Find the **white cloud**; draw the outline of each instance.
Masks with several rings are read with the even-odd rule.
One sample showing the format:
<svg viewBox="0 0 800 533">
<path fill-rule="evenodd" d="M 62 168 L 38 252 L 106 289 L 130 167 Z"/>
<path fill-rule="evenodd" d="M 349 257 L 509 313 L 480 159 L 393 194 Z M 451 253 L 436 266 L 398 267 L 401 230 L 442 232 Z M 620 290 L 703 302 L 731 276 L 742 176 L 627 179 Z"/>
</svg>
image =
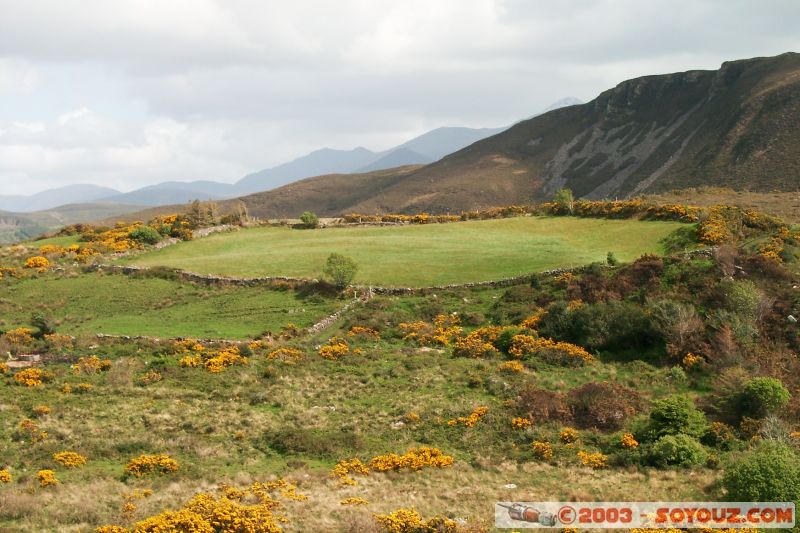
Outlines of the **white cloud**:
<svg viewBox="0 0 800 533">
<path fill-rule="evenodd" d="M 570 2 L 535 0 L 413 0 L 402 2 L 355 0 L 286 2 L 282 0 L 76 0 L 68 2 L 0 0 L 0 195 L 15 189 L 32 191 L 55 183 L 94 182 L 128 189 L 168 179 L 213 179 L 233 181 L 246 173 L 277 164 L 322 146 L 384 148 L 441 125 L 500 126 L 530 115 L 566 95 L 587 99 L 629 77 L 696 68 L 716 68 L 723 60 L 780 53 L 800 44 L 800 2 L 774 0 L 755 2 L 720 0 L 578 0 Z"/>
</svg>

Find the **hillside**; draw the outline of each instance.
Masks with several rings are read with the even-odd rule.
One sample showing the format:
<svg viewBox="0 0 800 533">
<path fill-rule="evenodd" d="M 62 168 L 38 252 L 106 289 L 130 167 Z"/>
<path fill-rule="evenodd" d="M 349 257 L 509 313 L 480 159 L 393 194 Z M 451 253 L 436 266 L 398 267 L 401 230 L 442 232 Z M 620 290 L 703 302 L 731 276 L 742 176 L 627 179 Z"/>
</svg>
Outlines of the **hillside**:
<svg viewBox="0 0 800 533">
<path fill-rule="evenodd" d="M 67 204 L 82 203 L 97 201 L 110 196 L 120 194 L 120 192 L 114 189 L 87 184 L 76 184 L 47 190 L 34 194 L 25 196 L 21 195 L 0 195 L 0 210 L 12 212 L 30 212 L 50 209 Z"/>
<path fill-rule="evenodd" d="M 75 223 L 106 218 L 112 219 L 133 211 L 139 211 L 143 207 L 136 205 L 125 205 L 102 202 L 69 204 L 46 210 L 22 213 L 15 213 L 0 211 L 0 243 L 8 243 L 32 238 L 38 236 L 47 231 Z"/>
<path fill-rule="evenodd" d="M 473 144 L 434 163 L 390 178 L 387 170 L 379 186 L 364 188 L 372 176 L 320 177 L 302 181 L 271 191 L 242 199 L 264 217 L 268 211 L 283 216 L 296 215 L 300 206 L 327 216 L 349 212 L 451 212 L 546 199 L 559 187 L 567 187 L 586 198 L 627 197 L 679 188 L 710 185 L 765 192 L 776 190 L 796 191 L 800 183 L 800 54 L 789 53 L 774 57 L 727 62 L 717 71 L 697 71 L 644 77 L 626 81 L 585 104 L 557 109 L 521 122 L 507 130 Z"/>
</svg>

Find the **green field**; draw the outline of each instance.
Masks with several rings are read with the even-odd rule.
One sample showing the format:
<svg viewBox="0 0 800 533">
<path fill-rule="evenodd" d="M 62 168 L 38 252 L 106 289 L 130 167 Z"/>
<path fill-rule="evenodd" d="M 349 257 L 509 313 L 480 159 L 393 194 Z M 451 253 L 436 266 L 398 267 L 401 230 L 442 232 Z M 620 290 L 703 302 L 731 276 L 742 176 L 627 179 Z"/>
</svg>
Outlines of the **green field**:
<svg viewBox="0 0 800 533">
<path fill-rule="evenodd" d="M 284 227 L 250 229 L 231 234 L 220 234 L 128 258 L 122 262 L 145 266 L 167 266 L 194 272 L 246 277 L 272 276 L 319 277 L 327 255 L 336 252 L 352 257 L 359 266 L 356 283 L 389 286 L 424 286 L 492 280 L 561 267 L 574 267 L 605 260 L 611 250 L 619 260 L 629 261 L 645 253 L 662 251 L 659 240 L 685 224 L 674 222 L 650 222 L 559 217 L 520 217 L 499 220 L 393 227 L 332 228 L 315 230 L 296 230 Z"/>
<path fill-rule="evenodd" d="M 147 278 L 139 279 L 122 275 L 106 275 L 94 273 L 73 277 L 49 277 L 27 280 L 8 286 L 0 300 L 0 328 L 28 325 L 32 312 L 39 312 L 55 321 L 58 332 L 73 334 L 95 334 L 146 335 L 164 337 L 249 338 L 267 330 L 277 332 L 289 322 L 305 328 L 335 310 L 340 301 L 312 296 L 303 298 L 293 291 L 278 291 L 255 287 L 207 287 L 171 280 Z"/>
</svg>

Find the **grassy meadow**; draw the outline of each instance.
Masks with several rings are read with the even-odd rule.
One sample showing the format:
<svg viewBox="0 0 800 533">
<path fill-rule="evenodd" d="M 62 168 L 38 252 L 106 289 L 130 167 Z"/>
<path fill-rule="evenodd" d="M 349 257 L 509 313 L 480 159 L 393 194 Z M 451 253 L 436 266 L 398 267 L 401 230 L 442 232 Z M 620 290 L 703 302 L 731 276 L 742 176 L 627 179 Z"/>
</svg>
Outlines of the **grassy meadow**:
<svg viewBox="0 0 800 533">
<path fill-rule="evenodd" d="M 102 333 L 120 335 L 144 335 L 162 337 L 187 337 L 238 339 L 251 338 L 265 331 L 277 332 L 290 321 L 300 327 L 307 327 L 335 311 L 342 302 L 334 299 L 300 295 L 294 291 L 269 290 L 259 287 L 236 287 L 202 286 L 175 280 L 96 273 L 79 274 L 24 280 L 7 288 L 0 299 L 0 327 L 10 328 L 27 324 L 33 311 L 53 319 L 58 332 L 75 335 Z"/>
<path fill-rule="evenodd" d="M 492 280 L 555 268 L 581 266 L 596 261 L 604 261 L 611 250 L 620 261 L 629 261 L 644 253 L 662 251 L 660 240 L 685 224 L 674 222 L 651 222 L 560 217 L 519 217 L 508 219 L 394 227 L 331 228 L 316 230 L 298 230 L 282 227 L 249 229 L 230 234 L 220 234 L 129 257 L 121 262 L 143 266 L 166 266 L 199 273 L 244 277 L 274 276 L 319 277 L 326 258 L 332 251 L 352 257 L 359 267 L 355 283 L 388 286 L 427 286 Z"/>
</svg>

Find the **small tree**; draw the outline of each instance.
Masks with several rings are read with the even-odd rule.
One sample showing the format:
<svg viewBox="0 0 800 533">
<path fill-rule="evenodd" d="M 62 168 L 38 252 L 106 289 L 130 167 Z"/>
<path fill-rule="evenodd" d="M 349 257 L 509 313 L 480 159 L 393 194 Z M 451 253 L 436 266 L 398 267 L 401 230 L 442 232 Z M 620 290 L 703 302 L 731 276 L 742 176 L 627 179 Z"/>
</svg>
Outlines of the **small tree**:
<svg viewBox="0 0 800 533">
<path fill-rule="evenodd" d="M 557 191 L 554 196 L 553 200 L 562 211 L 564 210 L 571 214 L 573 213 L 574 207 L 574 197 L 573 193 L 570 189 L 566 188 L 562 188 Z"/>
<path fill-rule="evenodd" d="M 353 280 L 358 269 L 357 264 L 349 257 L 336 253 L 332 253 L 328 257 L 325 265 L 323 269 L 323 273 L 326 278 L 330 279 L 331 283 L 339 290 L 346 288 Z"/>
<path fill-rule="evenodd" d="M 129 232 L 129 238 L 139 243 L 153 245 L 161 241 L 162 236 L 157 230 L 149 226 L 140 226 Z"/>
<path fill-rule="evenodd" d="M 303 223 L 304 227 L 311 229 L 319 227 L 319 220 L 316 214 L 309 211 L 305 211 L 300 217 L 301 222 Z"/>
<path fill-rule="evenodd" d="M 786 388 L 780 380 L 768 377 L 757 377 L 749 381 L 745 386 L 741 396 L 742 409 L 747 415 L 760 418 L 774 413 L 785 406 L 791 398 L 790 392 Z"/>
</svg>

